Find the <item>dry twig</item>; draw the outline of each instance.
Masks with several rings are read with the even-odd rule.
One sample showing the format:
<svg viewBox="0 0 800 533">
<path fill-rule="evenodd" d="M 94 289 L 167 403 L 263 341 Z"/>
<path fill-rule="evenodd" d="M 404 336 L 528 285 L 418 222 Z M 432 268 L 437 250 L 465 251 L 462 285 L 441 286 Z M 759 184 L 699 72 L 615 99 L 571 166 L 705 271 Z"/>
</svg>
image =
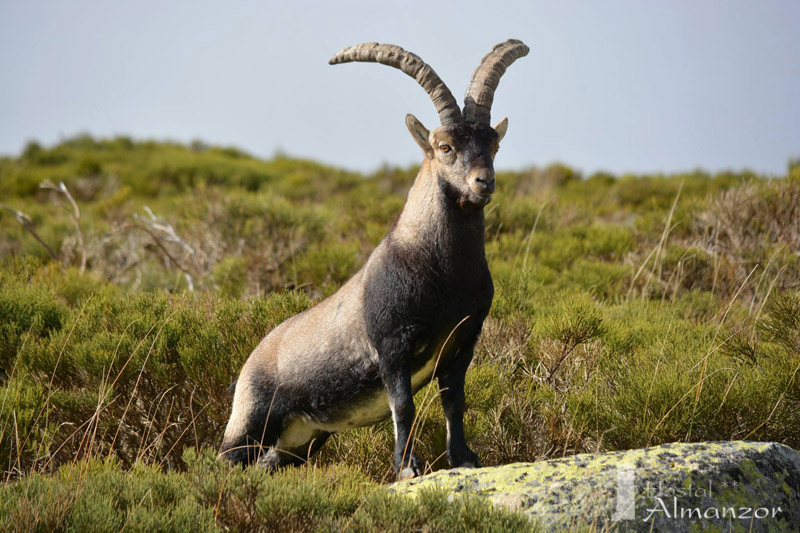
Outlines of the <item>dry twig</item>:
<svg viewBox="0 0 800 533">
<path fill-rule="evenodd" d="M 22 227 L 32 235 L 47 251 L 50 256 L 56 261 L 60 261 L 59 257 L 44 241 L 35 230 L 33 222 L 29 215 L 23 212 L 0 203 L 0 208 L 5 209 L 13 214 L 18 222 L 22 225 Z"/>
<path fill-rule="evenodd" d="M 38 186 L 42 189 L 49 189 L 55 191 L 64 195 L 72 206 L 72 213 L 71 215 L 76 228 L 76 233 L 81 253 L 81 259 L 80 268 L 81 272 L 85 271 L 87 260 L 87 256 L 82 231 L 80 225 L 80 221 L 81 215 L 79 207 L 62 180 L 57 188 L 50 180 L 45 180 Z"/>
</svg>

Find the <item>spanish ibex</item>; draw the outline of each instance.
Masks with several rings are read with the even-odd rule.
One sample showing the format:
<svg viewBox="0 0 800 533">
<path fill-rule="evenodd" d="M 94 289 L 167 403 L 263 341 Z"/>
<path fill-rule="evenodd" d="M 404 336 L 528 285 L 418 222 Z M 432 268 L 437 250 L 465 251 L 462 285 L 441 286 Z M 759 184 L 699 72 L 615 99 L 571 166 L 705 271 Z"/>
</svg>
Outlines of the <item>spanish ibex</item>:
<svg viewBox="0 0 800 533">
<path fill-rule="evenodd" d="M 493 283 L 485 256 L 483 208 L 489 203 L 496 186 L 493 160 L 509 123 L 505 118 L 491 128 L 490 111 L 496 86 L 508 66 L 530 50 L 522 41 L 509 40 L 494 47 L 474 73 L 466 95 L 463 114 L 449 89 L 432 69 L 417 56 L 395 45 L 367 43 L 343 49 L 330 60 L 330 65 L 355 61 L 376 62 L 395 67 L 417 80 L 433 100 L 443 125 L 429 132 L 412 114 L 406 116 L 406 125 L 425 157 L 399 218 L 362 267 L 340 290 L 314 307 L 281 323 L 260 342 L 243 366 L 235 388 L 232 410 L 221 447 L 221 455 L 236 463 L 256 462 L 269 467 L 301 463 L 321 447 L 332 432 L 373 424 L 392 414 L 395 434 L 394 467 L 399 479 L 421 475 L 421 464 L 413 451 L 411 435 L 415 411 L 413 394 L 434 377 L 438 380 L 447 426 L 447 457 L 453 467 L 479 467 L 479 458 L 467 445 L 463 429 L 465 375 L 494 293 Z"/>
</svg>

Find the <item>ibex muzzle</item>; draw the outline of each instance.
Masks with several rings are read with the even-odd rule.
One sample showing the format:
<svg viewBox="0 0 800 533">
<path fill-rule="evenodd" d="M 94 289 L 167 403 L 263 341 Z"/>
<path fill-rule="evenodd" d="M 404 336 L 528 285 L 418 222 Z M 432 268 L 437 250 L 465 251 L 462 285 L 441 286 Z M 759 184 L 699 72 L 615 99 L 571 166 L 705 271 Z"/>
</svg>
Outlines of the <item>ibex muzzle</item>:
<svg viewBox="0 0 800 533">
<path fill-rule="evenodd" d="M 332 296 L 274 328 L 251 353 L 238 378 L 233 403 L 220 454 L 231 461 L 274 467 L 306 461 L 333 432 L 377 422 L 392 414 L 395 431 L 394 465 L 399 479 L 421 475 L 422 465 L 413 450 L 414 393 L 434 378 L 438 381 L 447 427 L 447 455 L 451 466 L 480 467 L 478 456 L 467 446 L 463 429 L 465 375 L 493 296 L 493 284 L 485 256 L 483 207 L 489 203 L 495 190 L 494 157 L 507 130 L 507 118 L 490 127 L 490 111 L 495 88 L 508 65 L 529 52 L 521 41 L 509 40 L 494 47 L 475 72 L 466 95 L 463 114 L 445 83 L 417 56 L 394 45 L 367 43 L 344 49 L 331 59 L 330 64 L 369 60 L 395 67 L 416 79 L 432 98 L 442 124 L 430 132 L 411 114 L 405 123 L 426 157 L 398 220 L 361 269 Z"/>
</svg>

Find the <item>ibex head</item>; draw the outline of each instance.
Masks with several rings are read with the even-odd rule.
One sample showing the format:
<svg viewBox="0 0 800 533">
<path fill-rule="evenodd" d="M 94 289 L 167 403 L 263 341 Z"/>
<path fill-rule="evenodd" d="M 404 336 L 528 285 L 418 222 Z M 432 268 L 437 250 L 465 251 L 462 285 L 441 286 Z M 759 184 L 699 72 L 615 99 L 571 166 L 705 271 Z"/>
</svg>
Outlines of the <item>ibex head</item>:
<svg viewBox="0 0 800 533">
<path fill-rule="evenodd" d="M 494 157 L 507 130 L 508 121 L 505 117 L 493 127 L 490 126 L 490 112 L 494 94 L 500 78 L 511 63 L 527 54 L 529 49 L 523 42 L 513 39 L 497 45 L 484 58 L 473 74 L 465 99 L 463 114 L 451 92 L 431 67 L 414 54 L 394 45 L 373 43 L 365 43 L 346 48 L 335 55 L 328 63 L 335 64 L 355 61 L 376 62 L 397 68 L 417 80 L 430 96 L 440 116 L 441 126 L 430 131 L 412 114 L 407 115 L 406 124 L 414 140 L 422 149 L 432 176 L 436 177 L 442 190 L 465 211 L 476 211 L 488 204 L 495 189 Z"/>
</svg>

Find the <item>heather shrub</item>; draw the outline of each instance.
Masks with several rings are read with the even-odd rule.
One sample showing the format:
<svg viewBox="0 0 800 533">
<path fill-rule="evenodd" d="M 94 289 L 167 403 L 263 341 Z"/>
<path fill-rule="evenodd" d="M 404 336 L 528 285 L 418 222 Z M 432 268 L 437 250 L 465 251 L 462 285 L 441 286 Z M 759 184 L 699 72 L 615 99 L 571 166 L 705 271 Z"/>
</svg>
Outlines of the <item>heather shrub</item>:
<svg viewBox="0 0 800 533">
<path fill-rule="evenodd" d="M 29 265 L 12 274 L 4 273 L 1 306 L 6 311 L 0 320 L 0 351 L 3 355 L 0 370 L 5 378 L 0 426 L 4 464 L 13 470 L 56 465 L 76 457 L 111 453 L 128 465 L 143 459 L 179 467 L 183 446 L 216 445 L 228 411 L 227 389 L 247 355 L 267 330 L 310 305 L 304 293 L 275 293 L 264 299 L 244 301 L 206 297 L 194 299 L 187 294 L 172 296 L 162 292 L 141 292 L 122 295 L 122 290 L 108 283 L 83 296 L 72 295 L 72 306 L 65 304 L 60 294 L 68 293 L 72 279 L 88 277 L 73 270 L 30 284 L 32 270 Z"/>
<path fill-rule="evenodd" d="M 246 357 L 271 328 L 335 291 L 361 266 L 397 216 L 418 168 L 383 168 L 368 177 L 281 155 L 263 161 L 233 148 L 77 136 L 50 148 L 31 142 L 18 158 L 0 158 L 0 487 L 0 529 L 22 524 L 33 530 L 97 529 L 188 530 L 447 530 L 528 529 L 529 522 L 470 499 L 449 501 L 444 493 L 425 493 L 415 502 L 393 499 L 381 486 L 393 479 L 391 421 L 335 434 L 308 465 L 271 474 L 258 469 L 233 469 L 214 458 L 230 409 L 229 388 Z M 559 164 L 498 174 L 498 193 L 486 211 L 486 250 L 496 294 L 466 378 L 466 432 L 485 466 L 679 441 L 735 439 L 768 440 L 800 447 L 800 284 L 798 174 L 793 166 L 787 178 L 770 180 L 748 173 L 615 176 L 600 172 L 586 179 L 576 170 Z M 446 467 L 446 428 L 435 382 L 418 391 L 414 446 L 428 472 Z M 39 188 L 44 181 L 63 183 L 76 206 L 60 188 Z"/>
<path fill-rule="evenodd" d="M 0 484 L 0 528 L 24 531 L 48 531 L 71 530 L 116 531 L 123 529 L 137 531 L 339 531 L 347 527 L 362 531 L 403 531 L 425 527 L 440 531 L 450 530 L 481 531 L 497 527 L 505 531 L 530 531 L 534 528 L 527 517 L 492 508 L 488 503 L 475 497 L 448 499 L 444 492 L 424 491 L 416 501 L 392 497 L 353 468 L 332 466 L 323 470 L 311 465 L 270 474 L 260 469 L 238 469 L 219 462 L 209 450 L 198 453 L 189 450 L 184 457 L 189 469 L 185 472 L 163 472 L 156 466 L 138 464 L 127 470 L 113 460 L 95 459 L 63 467 L 50 476 L 35 474 L 12 484 Z"/>
</svg>

